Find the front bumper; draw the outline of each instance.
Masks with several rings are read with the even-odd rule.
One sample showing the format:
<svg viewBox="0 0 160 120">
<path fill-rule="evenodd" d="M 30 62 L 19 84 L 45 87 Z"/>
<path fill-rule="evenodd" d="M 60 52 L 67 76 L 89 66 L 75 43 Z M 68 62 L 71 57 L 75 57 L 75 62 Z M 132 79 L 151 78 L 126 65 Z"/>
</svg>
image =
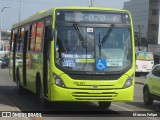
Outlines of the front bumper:
<svg viewBox="0 0 160 120">
<path fill-rule="evenodd" d="M 71 89 L 63 88 L 59 87 L 54 84 L 53 86 L 52 84 L 51 91 L 55 91 L 53 92 L 51 92 L 51 101 L 96 101 L 94 102 L 99 101 L 133 101 L 133 95 L 134 87 L 133 85 L 128 88 L 124 89 L 116 89 L 104 90 L 106 89 L 100 90 L 96 89 L 92 90 L 88 89 L 89 90 L 85 89 Z"/>
</svg>

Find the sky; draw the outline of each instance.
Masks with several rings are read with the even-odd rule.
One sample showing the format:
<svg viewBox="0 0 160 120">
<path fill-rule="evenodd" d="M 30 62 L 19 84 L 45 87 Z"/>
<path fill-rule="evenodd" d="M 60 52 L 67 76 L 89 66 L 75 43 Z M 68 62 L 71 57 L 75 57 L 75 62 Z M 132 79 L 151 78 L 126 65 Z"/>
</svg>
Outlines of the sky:
<svg viewBox="0 0 160 120">
<path fill-rule="evenodd" d="M 1 11 L 3 7 L 10 7 L 4 9 L 1 15 L 2 24 L 1 28 L 6 30 L 11 29 L 12 25 L 15 23 L 19 22 L 19 17 L 21 21 L 22 20 L 23 20 L 39 11 L 43 10 L 47 10 L 55 7 L 70 6 L 87 6 L 91 5 L 91 0 L 5 0 L 0 0 L 0 5 Z M 116 8 L 123 9 L 123 3 L 130 0 L 94 0 L 94 6 L 99 7 Z M 21 10 L 20 7 L 20 1 L 21 1 Z M 20 16 L 19 14 L 20 12 Z"/>
</svg>

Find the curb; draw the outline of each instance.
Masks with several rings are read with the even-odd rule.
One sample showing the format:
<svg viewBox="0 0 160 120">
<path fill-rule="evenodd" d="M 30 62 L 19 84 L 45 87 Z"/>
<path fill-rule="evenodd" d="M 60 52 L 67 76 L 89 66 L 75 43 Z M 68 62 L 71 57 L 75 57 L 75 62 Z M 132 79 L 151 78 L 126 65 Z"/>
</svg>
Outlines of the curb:
<svg viewBox="0 0 160 120">
<path fill-rule="evenodd" d="M 142 82 L 134 82 L 137 84 L 144 85 L 144 83 Z"/>
</svg>

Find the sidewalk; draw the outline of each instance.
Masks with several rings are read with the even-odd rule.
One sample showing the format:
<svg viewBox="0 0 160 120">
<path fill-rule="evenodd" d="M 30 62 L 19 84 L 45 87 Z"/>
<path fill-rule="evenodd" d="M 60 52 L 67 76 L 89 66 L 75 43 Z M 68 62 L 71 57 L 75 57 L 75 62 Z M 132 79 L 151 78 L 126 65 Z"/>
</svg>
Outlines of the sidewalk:
<svg viewBox="0 0 160 120">
<path fill-rule="evenodd" d="M 10 117 L 12 114 L 13 116 L 12 111 L 14 112 L 19 111 L 21 111 L 11 103 L 4 95 L 0 93 L 0 120 L 29 120 L 29 118 L 15 117 Z"/>
</svg>

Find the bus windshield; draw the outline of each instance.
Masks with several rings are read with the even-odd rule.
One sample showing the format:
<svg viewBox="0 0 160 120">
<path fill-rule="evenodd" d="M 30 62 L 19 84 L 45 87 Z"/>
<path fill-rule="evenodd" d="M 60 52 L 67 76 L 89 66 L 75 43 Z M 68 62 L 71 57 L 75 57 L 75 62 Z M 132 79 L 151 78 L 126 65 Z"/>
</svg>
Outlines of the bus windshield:
<svg viewBox="0 0 160 120">
<path fill-rule="evenodd" d="M 120 71 L 130 66 L 131 66 L 131 59 L 132 55 L 131 50 L 131 44 L 130 29 L 128 28 L 117 27 L 113 27 L 109 34 L 107 38 L 105 40 L 104 38 L 110 27 L 94 27 L 78 26 L 79 31 L 80 35 L 79 34 L 75 28 L 74 24 L 73 26 L 57 26 L 57 32 L 56 30 L 57 35 L 55 48 L 56 50 L 56 63 L 62 67 L 69 70 L 76 71 L 103 71 L 107 72 L 116 71 Z M 103 39 L 103 44 L 102 42 Z"/>
</svg>

